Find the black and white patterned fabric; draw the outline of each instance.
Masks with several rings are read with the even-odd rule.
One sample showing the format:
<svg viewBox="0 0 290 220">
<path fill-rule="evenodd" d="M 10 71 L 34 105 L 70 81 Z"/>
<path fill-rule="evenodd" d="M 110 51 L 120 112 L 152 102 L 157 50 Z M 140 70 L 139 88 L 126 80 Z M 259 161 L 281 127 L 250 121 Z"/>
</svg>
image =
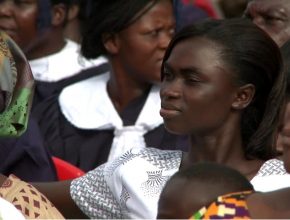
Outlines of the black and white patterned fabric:
<svg viewBox="0 0 290 220">
<path fill-rule="evenodd" d="M 165 183 L 174 173 L 178 171 L 181 161 L 182 155 L 182 151 L 164 151 L 153 148 L 139 149 L 133 149 L 126 153 L 121 157 L 113 161 L 101 166 L 82 177 L 73 181 L 71 185 L 71 196 L 84 213 L 91 218 L 147 218 L 154 219 L 156 215 L 156 209 L 159 195 Z"/>
<path fill-rule="evenodd" d="M 286 171 L 284 167 L 283 162 L 284 161 L 276 159 L 272 159 L 267 161 L 261 166 L 261 167 L 259 171 L 255 177 L 251 180 L 251 182 L 254 187 L 256 191 L 266 192 L 275 190 L 287 187 L 290 187 L 290 176 Z"/>
<path fill-rule="evenodd" d="M 270 160 L 269 160 L 264 163 L 257 174 L 256 177 L 261 177 L 273 175 L 285 175 L 286 173 L 286 169 L 285 171 L 284 165 L 282 160 L 274 159 Z"/>
<path fill-rule="evenodd" d="M 71 195 L 73 199 L 83 212 L 91 218 L 103 219 L 107 218 L 114 219 L 112 218 L 143 219 L 156 219 L 157 209 L 159 196 L 166 182 L 173 174 L 179 170 L 182 157 L 182 151 L 171 151 L 159 150 L 154 148 L 136 149 L 136 148 L 129 151 L 117 159 L 107 163 L 99 167 L 82 177 L 72 181 L 71 188 Z M 266 173 L 270 176 L 279 173 L 282 178 L 286 176 L 290 177 L 290 175 L 286 175 L 283 165 L 280 160 L 268 160 L 261 168 L 257 175 L 253 180 L 261 180 Z M 262 185 L 269 185 L 268 190 L 271 190 L 271 185 L 265 178 L 265 181 L 251 181 L 256 189 Z"/>
</svg>

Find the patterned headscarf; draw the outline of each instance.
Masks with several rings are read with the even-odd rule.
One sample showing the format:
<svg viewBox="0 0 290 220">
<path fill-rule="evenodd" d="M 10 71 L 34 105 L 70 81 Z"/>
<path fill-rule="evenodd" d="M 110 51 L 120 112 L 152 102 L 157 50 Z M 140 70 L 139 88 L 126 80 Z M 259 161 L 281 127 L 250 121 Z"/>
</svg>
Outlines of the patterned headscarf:
<svg viewBox="0 0 290 220">
<path fill-rule="evenodd" d="M 0 115 L 0 137 L 11 137 L 20 136 L 26 129 L 32 101 L 34 83 L 33 78 L 30 67 L 23 53 L 20 49 L 7 35 L 0 31 L 0 93 L 4 93 L 4 103 L 3 101 L 4 107 Z"/>
</svg>

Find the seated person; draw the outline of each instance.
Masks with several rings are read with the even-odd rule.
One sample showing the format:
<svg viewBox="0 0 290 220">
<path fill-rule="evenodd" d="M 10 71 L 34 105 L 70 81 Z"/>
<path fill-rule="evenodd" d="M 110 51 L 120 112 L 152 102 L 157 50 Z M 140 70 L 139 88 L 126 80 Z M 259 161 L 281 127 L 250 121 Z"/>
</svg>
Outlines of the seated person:
<svg viewBox="0 0 290 220">
<path fill-rule="evenodd" d="M 0 83 L 0 137 L 13 137 L 22 135 L 26 131 L 33 93 L 34 82 L 29 65 L 23 53 L 11 39 L 2 32 L 0 32 L 0 62 L 1 60 Z M 13 175 L 11 175 L 7 178 L 1 174 L 0 177 L 1 192 L 0 197 L 12 203 L 18 209 L 19 209 L 26 218 L 56 218 L 63 219 L 63 217 L 47 198 L 40 193 L 32 186 L 20 180 Z M 6 158 L 12 157 L 14 156 L 9 154 L 8 148 L 4 151 L 0 148 L 1 161 L 0 166 L 6 163 Z M 31 174 L 35 169 L 26 169 L 27 175 Z M 34 154 L 38 152 L 31 148 L 28 153 Z M 18 164 L 16 162 L 13 166 L 24 165 L 23 163 Z M 37 164 L 38 160 L 30 162 Z M 13 150 L 10 154 L 14 154 Z M 19 147 L 23 147 L 21 144 Z M 14 155 L 17 157 L 20 155 Z"/>
<path fill-rule="evenodd" d="M 267 34 L 250 21 L 241 18 L 237 19 L 211 20 L 189 26 L 176 34 L 168 46 L 164 57 L 161 74 L 162 81 L 160 90 L 161 104 L 160 112 L 167 130 L 176 134 L 189 134 L 191 145 L 188 152 L 184 152 L 177 150 L 162 150 L 154 148 L 133 148 L 121 156 L 96 168 L 85 175 L 72 181 L 35 184 L 35 187 L 46 195 L 66 217 L 71 218 L 84 214 L 91 218 L 140 218 L 151 219 L 156 218 L 158 201 L 161 192 L 168 179 L 178 171 L 189 167 L 198 162 L 210 161 L 225 165 L 237 170 L 245 176 L 258 191 L 262 185 L 252 184 L 257 177 L 266 179 L 261 184 L 268 184 L 266 176 L 279 175 L 283 181 L 269 184 L 268 191 L 290 183 L 282 162 L 276 158 L 276 148 L 272 144 L 277 135 L 277 129 L 281 112 L 283 107 L 286 84 L 286 75 L 283 69 L 281 54 L 277 45 Z M 121 2 L 142 2 L 125 0 Z M 161 0 L 160 4 L 168 2 Z M 129 30 L 123 30 L 124 35 Z"/>
<path fill-rule="evenodd" d="M 280 175 L 272 175 L 267 177 L 267 179 L 261 179 L 260 182 L 264 184 L 266 189 L 268 186 L 277 182 L 284 182 L 286 188 L 283 188 L 275 191 L 267 192 L 257 192 L 250 195 L 246 196 L 238 202 L 245 204 L 246 210 L 244 213 L 244 217 L 256 219 L 275 219 L 290 218 L 290 190 L 289 185 L 285 179 L 282 180 Z M 289 124 L 290 106 L 290 41 L 287 41 L 281 48 L 287 77 L 286 82 L 287 82 L 285 104 L 285 109 L 282 115 L 277 141 L 278 149 L 282 149 L 284 165 L 288 173 L 290 173 L 290 135 L 289 130 L 290 122 Z M 193 215 L 193 219 L 208 219 L 210 218 L 219 219 L 239 217 L 235 212 L 227 213 L 220 210 L 225 210 L 223 206 L 231 205 L 231 200 L 235 197 L 241 194 L 234 194 L 232 195 L 227 195 L 219 197 L 216 201 L 207 206 L 202 208 Z M 263 190 L 262 186 L 259 191 Z"/>
<path fill-rule="evenodd" d="M 56 180 L 56 171 L 50 155 L 44 146 L 43 139 L 40 133 L 38 125 L 32 118 L 28 119 L 29 110 L 26 105 L 30 108 L 31 104 L 33 89 L 32 77 L 29 65 L 20 49 L 12 40 L 0 31 L 0 38 L 1 42 L 0 51 L 0 59 L 1 63 L 0 68 L 0 126 L 0 173 L 7 175 L 12 173 L 26 181 L 52 181 Z"/>
<path fill-rule="evenodd" d="M 0 0 L 0 30 L 5 31 L 20 47 L 24 52 L 29 61 L 36 84 L 36 88 L 33 103 L 33 107 L 51 95 L 58 92 L 66 85 L 62 80 L 69 80 L 83 70 L 100 64 L 106 62 L 106 58 L 100 57 L 94 60 L 88 60 L 82 57 L 79 52 L 79 45 L 71 40 L 64 38 L 64 30 L 67 20 L 67 15 L 68 9 L 72 0 L 52 0 L 20 1 Z"/>
<path fill-rule="evenodd" d="M 86 32 L 83 37 L 82 46 L 82 52 L 86 58 L 95 58 L 104 55 L 109 59 L 110 69 L 97 76 L 78 82 L 63 89 L 58 97 L 47 100 L 35 109 L 34 114 L 37 118 L 43 135 L 52 154 L 77 166 L 85 171 L 89 171 L 106 162 L 116 158 L 132 148 L 154 147 L 160 149 L 180 149 L 186 151 L 189 145 L 186 138 L 167 132 L 163 124 L 163 120 L 159 113 L 160 103 L 160 69 L 165 51 L 174 32 L 175 22 L 172 2 L 168 0 L 116 1 L 99 0 L 92 4 L 92 10 L 103 13 L 92 13 Z M 113 16 L 108 16 L 111 12 Z"/>
<path fill-rule="evenodd" d="M 167 182 L 161 193 L 158 204 L 158 210 L 157 219 L 187 219 L 192 215 L 193 211 L 198 210 L 199 208 L 209 204 L 217 197 L 232 192 L 246 191 L 241 195 L 253 193 L 253 185 L 240 173 L 238 171 L 226 166 L 215 163 L 210 163 L 204 162 L 202 163 L 198 163 L 186 169 L 179 171 L 172 176 Z"/>
</svg>

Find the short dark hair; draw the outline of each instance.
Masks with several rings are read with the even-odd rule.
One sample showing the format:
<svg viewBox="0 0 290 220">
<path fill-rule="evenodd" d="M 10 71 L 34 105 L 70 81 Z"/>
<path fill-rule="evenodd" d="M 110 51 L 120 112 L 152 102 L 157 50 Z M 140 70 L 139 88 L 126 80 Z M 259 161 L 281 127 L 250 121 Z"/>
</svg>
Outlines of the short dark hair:
<svg viewBox="0 0 290 220">
<path fill-rule="evenodd" d="M 224 194 L 243 191 L 254 190 L 252 185 L 248 179 L 238 171 L 230 167 L 221 164 L 210 162 L 200 162 L 202 163 L 197 163 L 187 168 L 182 169 L 177 172 L 169 179 L 165 185 L 164 190 L 172 183 L 170 182 L 176 179 L 185 179 L 188 183 L 192 182 L 199 183 L 207 185 L 208 184 L 216 187 L 221 190 L 219 195 L 212 195 L 215 197 Z"/>
<path fill-rule="evenodd" d="M 160 0 L 97 0 L 91 3 L 91 12 L 88 19 L 87 27 L 83 35 L 81 51 L 83 55 L 87 58 L 95 58 L 101 55 L 106 55 L 107 53 L 102 41 L 103 33 L 112 34 L 117 33 L 126 28 L 135 21 L 152 7 Z"/>
<path fill-rule="evenodd" d="M 193 25 L 186 27 L 176 34 L 169 45 L 164 57 L 163 64 L 167 60 L 175 46 L 180 42 L 190 38 L 201 37 L 211 40 L 220 46 L 220 55 L 226 65 L 228 65 L 233 71 L 235 80 L 238 85 L 253 84 L 256 90 L 253 100 L 247 108 L 242 112 L 241 128 L 243 143 L 245 147 L 244 152 L 246 157 L 250 159 L 256 158 L 264 160 L 272 158 L 276 155 L 276 150 L 274 146 L 275 134 L 278 124 L 280 111 L 284 100 L 286 83 L 285 78 L 280 50 L 273 40 L 261 29 L 247 19 L 239 18 L 234 19 L 216 20 L 209 20 Z M 164 67 L 162 64 L 162 75 Z"/>
</svg>

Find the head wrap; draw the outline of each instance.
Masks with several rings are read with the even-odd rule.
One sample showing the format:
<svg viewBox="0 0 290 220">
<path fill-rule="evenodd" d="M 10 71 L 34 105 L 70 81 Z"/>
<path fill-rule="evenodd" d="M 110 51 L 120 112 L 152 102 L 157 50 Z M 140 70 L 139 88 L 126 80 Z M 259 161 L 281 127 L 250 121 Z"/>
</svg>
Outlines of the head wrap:
<svg viewBox="0 0 290 220">
<path fill-rule="evenodd" d="M 34 83 L 30 67 L 23 53 L 17 45 L 7 35 L 0 31 L 0 93 L 4 94 L 4 108 L 2 108 L 2 112 L 0 114 L 0 137 L 12 137 L 21 135 L 26 129 L 32 100 Z"/>
</svg>

